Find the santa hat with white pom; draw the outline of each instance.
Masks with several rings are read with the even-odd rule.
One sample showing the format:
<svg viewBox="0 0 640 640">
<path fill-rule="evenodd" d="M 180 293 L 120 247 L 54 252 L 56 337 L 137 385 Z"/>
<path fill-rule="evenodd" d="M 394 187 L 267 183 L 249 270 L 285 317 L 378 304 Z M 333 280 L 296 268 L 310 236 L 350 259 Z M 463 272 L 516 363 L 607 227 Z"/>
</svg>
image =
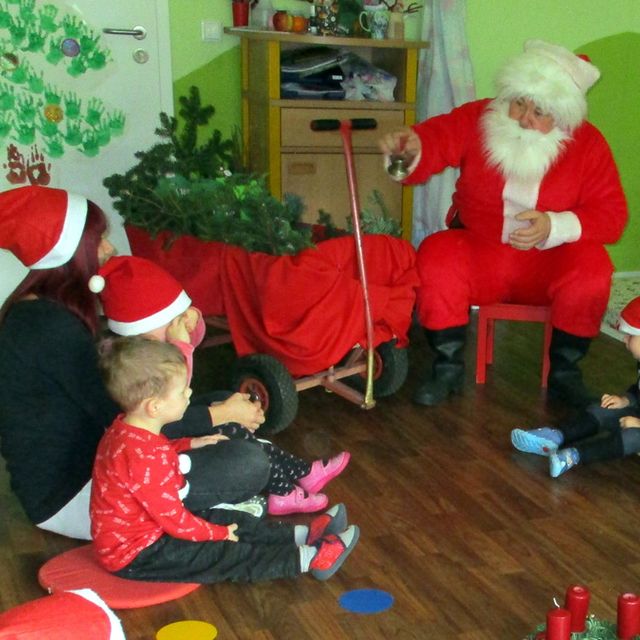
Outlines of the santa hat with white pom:
<svg viewBox="0 0 640 640">
<path fill-rule="evenodd" d="M 116 334 L 124 336 L 138 335 L 152 331 L 169 323 L 191 306 L 191 300 L 178 281 L 160 266 L 146 259 L 133 256 L 114 256 L 109 259 L 89 281 L 90 290 L 99 295 L 109 328 Z"/>
<path fill-rule="evenodd" d="M 631 335 L 640 335 L 640 297 L 636 297 L 627 304 L 621 312 L 617 328 L 622 332 Z"/>
<path fill-rule="evenodd" d="M 498 73 L 496 79 L 496 86 L 499 98 L 507 101 L 520 98 L 528 98 L 534 101 L 538 107 L 552 114 L 557 125 L 562 129 L 572 131 L 585 119 L 587 112 L 586 93 L 600 77 L 600 72 L 585 55 L 577 55 L 561 46 L 538 40 L 527 40 L 524 45 L 524 52 L 507 62 Z"/>
<path fill-rule="evenodd" d="M 64 265 L 72 258 L 80 242 L 85 225 L 88 206 L 87 199 L 82 196 L 59 189 L 37 186 L 25 186 L 0 193 L 0 248 L 9 250 L 29 269 L 50 269 Z"/>
<path fill-rule="evenodd" d="M 77 590 L 57 592 L 17 606 L 0 614 L 0 640 L 34 640 L 42 638 L 49 640 L 125 640 L 125 635 L 120 621 L 111 609 L 96 592 L 86 588 Z"/>
</svg>

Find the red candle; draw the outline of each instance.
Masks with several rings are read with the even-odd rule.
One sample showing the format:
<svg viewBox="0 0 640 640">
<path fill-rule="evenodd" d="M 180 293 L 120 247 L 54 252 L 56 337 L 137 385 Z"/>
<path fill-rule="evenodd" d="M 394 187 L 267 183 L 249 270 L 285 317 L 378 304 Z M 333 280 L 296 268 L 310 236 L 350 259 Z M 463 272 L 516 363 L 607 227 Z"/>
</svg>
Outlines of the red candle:
<svg viewBox="0 0 640 640">
<path fill-rule="evenodd" d="M 570 640 L 571 630 L 571 612 L 565 609 L 556 608 L 551 610 L 547 613 L 546 628 L 546 640 Z"/>
<path fill-rule="evenodd" d="M 617 619 L 617 637 L 622 640 L 629 640 L 634 636 L 640 633 L 640 596 L 630 593 L 620 594 L 618 598 Z"/>
<path fill-rule="evenodd" d="M 588 613 L 590 597 L 589 589 L 581 585 L 572 585 L 567 588 L 565 599 L 565 609 L 569 610 L 571 614 L 571 633 L 581 633 L 585 631 L 586 617 Z"/>
</svg>

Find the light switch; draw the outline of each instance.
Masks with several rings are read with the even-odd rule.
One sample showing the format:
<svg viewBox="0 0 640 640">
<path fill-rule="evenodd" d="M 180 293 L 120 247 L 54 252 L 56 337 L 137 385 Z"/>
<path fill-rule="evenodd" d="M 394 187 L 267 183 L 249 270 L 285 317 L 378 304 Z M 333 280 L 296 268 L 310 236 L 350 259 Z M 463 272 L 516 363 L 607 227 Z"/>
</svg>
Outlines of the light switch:
<svg viewBox="0 0 640 640">
<path fill-rule="evenodd" d="M 222 36 L 222 26 L 221 22 L 217 21 L 213 21 L 203 20 L 201 23 L 202 41 L 220 41 Z"/>
</svg>

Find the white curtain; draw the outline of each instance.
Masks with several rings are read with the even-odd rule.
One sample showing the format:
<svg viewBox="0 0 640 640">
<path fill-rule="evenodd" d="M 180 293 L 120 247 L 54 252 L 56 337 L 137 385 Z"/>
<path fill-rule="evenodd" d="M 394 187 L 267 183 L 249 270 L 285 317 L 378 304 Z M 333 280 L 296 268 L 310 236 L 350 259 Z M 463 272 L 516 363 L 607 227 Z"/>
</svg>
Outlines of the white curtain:
<svg viewBox="0 0 640 640">
<path fill-rule="evenodd" d="M 427 0 L 425 4 L 421 39 L 429 41 L 431 47 L 421 52 L 418 76 L 418 90 L 417 111 L 418 121 L 449 111 L 454 107 L 474 99 L 475 91 L 472 68 L 467 44 L 465 28 L 466 0 Z M 424 237 L 444 228 L 444 218 L 449 207 L 458 171 L 450 168 L 428 180 L 426 184 L 418 186 L 414 189 L 412 240 L 417 247 Z"/>
</svg>

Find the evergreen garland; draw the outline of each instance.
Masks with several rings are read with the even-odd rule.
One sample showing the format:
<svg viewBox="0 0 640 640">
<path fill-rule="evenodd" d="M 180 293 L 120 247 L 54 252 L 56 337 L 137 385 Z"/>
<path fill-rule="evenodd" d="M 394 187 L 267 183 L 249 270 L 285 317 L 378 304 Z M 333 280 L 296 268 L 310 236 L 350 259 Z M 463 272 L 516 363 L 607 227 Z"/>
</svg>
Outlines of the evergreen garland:
<svg viewBox="0 0 640 640">
<path fill-rule="evenodd" d="M 586 631 L 582 634 L 572 634 L 572 639 L 579 640 L 617 640 L 616 624 L 603 620 L 599 619 L 592 615 L 589 615 L 586 620 Z M 527 636 L 527 640 L 535 640 L 537 634 L 545 630 L 546 624 L 541 624 L 536 628 L 534 632 Z M 634 636 L 634 640 L 640 640 L 640 636 Z"/>
<path fill-rule="evenodd" d="M 224 139 L 217 128 L 204 144 L 198 145 L 198 129 L 206 125 L 215 112 L 213 105 L 201 106 L 198 87 L 191 87 L 189 97 L 181 97 L 179 114 L 185 122 L 182 132 L 178 132 L 178 120 L 163 113 L 159 114 L 161 126 L 154 131 L 163 141 L 144 151 L 134 154 L 139 162 L 124 174 L 115 174 L 105 179 L 104 184 L 114 201 L 114 207 L 128 224 L 143 228 L 154 237 L 161 231 L 169 231 L 173 237 L 190 234 L 203 240 L 215 240 L 241 246 L 250 251 L 266 252 L 274 255 L 293 254 L 312 245 L 310 228 L 299 224 L 304 205 L 299 197 L 288 194 L 281 203 L 268 192 L 264 177 L 235 171 L 239 168 L 238 139 Z"/>
</svg>

